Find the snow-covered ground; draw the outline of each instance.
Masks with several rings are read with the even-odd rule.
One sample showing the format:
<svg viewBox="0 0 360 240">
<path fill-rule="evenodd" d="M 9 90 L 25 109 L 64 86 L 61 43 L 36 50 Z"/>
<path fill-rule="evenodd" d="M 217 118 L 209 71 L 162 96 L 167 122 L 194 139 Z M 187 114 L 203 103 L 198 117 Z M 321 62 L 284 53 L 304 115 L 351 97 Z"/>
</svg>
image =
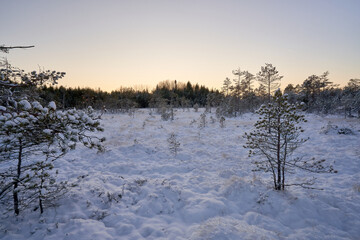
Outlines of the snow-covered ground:
<svg viewBox="0 0 360 240">
<path fill-rule="evenodd" d="M 55 163 L 60 172 L 60 179 L 76 180 L 80 183 L 59 200 L 57 207 L 47 208 L 42 216 L 38 211 L 27 210 L 16 217 L 10 211 L 2 216 L 0 222 L 0 239 L 20 239 L 74 239 L 78 240 L 107 239 L 360 239 L 360 121 L 356 119 L 345 119 L 335 116 L 324 117 L 313 115 L 307 115 L 308 123 L 304 124 L 305 131 L 302 136 L 311 138 L 297 150 L 297 154 L 309 158 L 326 159 L 339 172 L 335 174 L 318 174 L 315 186 L 324 190 L 311 190 L 298 187 L 290 187 L 284 192 L 273 191 L 271 176 L 266 173 L 252 173 L 253 166 L 243 145 L 245 141 L 243 134 L 251 130 L 257 116 L 250 113 L 237 118 L 228 118 L 225 122 L 225 128 L 221 128 L 218 121 L 211 123 L 210 115 L 215 119 L 215 114 L 207 114 L 208 125 L 204 128 L 198 128 L 199 119 L 203 109 L 198 112 L 177 110 L 174 121 L 162 121 L 159 115 L 149 115 L 149 109 L 137 110 L 134 118 L 126 114 L 113 115 L 109 114 L 103 116 L 103 121 L 106 151 L 100 154 L 80 146 Z M 175 133 L 181 149 L 175 157 L 170 151 L 167 140 L 171 133 Z M 288 181 L 297 181 L 304 177 L 312 177 L 310 173 L 299 172 L 293 175 L 287 175 Z M 338 134 L 338 130 L 345 127 L 352 130 L 354 134 Z"/>
</svg>

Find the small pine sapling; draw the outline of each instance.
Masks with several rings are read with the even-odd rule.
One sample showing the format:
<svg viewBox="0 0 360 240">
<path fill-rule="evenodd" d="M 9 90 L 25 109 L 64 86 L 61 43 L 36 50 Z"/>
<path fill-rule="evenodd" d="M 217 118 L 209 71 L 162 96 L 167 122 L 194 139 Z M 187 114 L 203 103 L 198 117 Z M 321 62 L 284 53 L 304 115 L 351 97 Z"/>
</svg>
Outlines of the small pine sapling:
<svg viewBox="0 0 360 240">
<path fill-rule="evenodd" d="M 226 127 L 225 126 L 225 119 L 222 115 L 219 120 L 220 126 L 222 128 Z"/>
<path fill-rule="evenodd" d="M 284 96 L 279 89 L 276 91 L 272 101 L 261 106 L 257 112 L 260 116 L 258 121 L 255 124 L 255 130 L 249 133 L 245 133 L 245 137 L 247 141 L 244 147 L 249 149 L 249 156 L 258 155 L 265 159 L 257 159 L 253 162 L 256 166 L 255 171 L 260 171 L 271 172 L 273 179 L 275 190 L 284 190 L 286 186 L 295 185 L 309 188 L 315 182 L 309 181 L 298 183 L 298 182 L 287 184 L 285 182 L 285 172 L 293 173 L 295 168 L 315 173 L 334 172 L 332 166 L 323 166 L 324 160 L 317 160 L 313 159 L 305 161 L 301 158 L 291 158 L 294 151 L 307 140 L 299 138 L 300 133 L 304 131 L 300 125 L 301 123 L 306 122 L 304 115 L 298 112 L 299 106 L 288 103 L 286 93 Z"/>
<path fill-rule="evenodd" d="M 174 119 L 174 110 L 172 106 L 170 109 L 170 118 L 172 122 Z"/>
<path fill-rule="evenodd" d="M 199 126 L 197 127 L 202 128 L 206 127 L 206 123 L 207 123 L 206 119 L 206 115 L 205 112 L 200 115 L 199 124 Z"/>
<path fill-rule="evenodd" d="M 180 143 L 177 139 L 175 133 L 171 133 L 169 138 L 167 140 L 169 145 L 169 149 L 171 153 L 175 156 L 176 156 L 180 148 Z"/>
<path fill-rule="evenodd" d="M 128 115 L 132 118 L 133 118 L 134 120 L 135 116 L 136 109 L 132 107 L 128 109 Z"/>
<path fill-rule="evenodd" d="M 56 178 L 58 171 L 54 169 L 53 161 L 55 161 L 59 156 L 52 157 L 48 156 L 42 161 L 38 161 L 33 164 L 31 168 L 33 175 L 29 185 L 27 187 L 32 196 L 33 197 L 23 199 L 28 201 L 21 204 L 28 206 L 33 202 L 38 201 L 38 205 L 34 209 L 40 209 L 41 215 L 44 211 L 44 207 L 50 206 L 54 204 L 55 200 L 57 199 L 68 191 L 70 187 L 75 186 L 74 184 L 70 184 L 66 181 L 62 181 L 58 182 Z"/>
<path fill-rule="evenodd" d="M 173 117 L 171 113 L 167 107 L 162 107 L 160 110 L 161 118 L 163 121 L 167 121 Z"/>
<path fill-rule="evenodd" d="M 199 106 L 200 105 L 196 103 L 196 105 L 195 103 L 193 107 L 195 112 L 198 112 Z"/>
</svg>

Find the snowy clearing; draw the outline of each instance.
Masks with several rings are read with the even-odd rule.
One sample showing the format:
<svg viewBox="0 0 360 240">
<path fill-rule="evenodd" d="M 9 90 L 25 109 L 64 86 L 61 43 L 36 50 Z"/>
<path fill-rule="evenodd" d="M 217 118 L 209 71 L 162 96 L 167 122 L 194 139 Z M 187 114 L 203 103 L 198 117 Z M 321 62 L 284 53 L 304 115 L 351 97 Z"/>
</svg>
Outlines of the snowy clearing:
<svg viewBox="0 0 360 240">
<path fill-rule="evenodd" d="M 160 115 L 150 114 L 148 109 L 136 110 L 134 117 L 124 114 L 115 115 L 107 114 L 102 117 L 106 151 L 100 154 L 80 146 L 55 163 L 59 170 L 60 179 L 79 182 L 78 186 L 73 188 L 58 201 L 58 206 L 47 208 L 43 215 L 31 209 L 24 211 L 17 217 L 11 212 L 1 209 L 3 214 L 0 223 L 0 239 L 21 239 L 74 239 L 78 240 L 105 239 L 360 239 L 360 119 L 346 119 L 336 116 L 327 116 L 307 115 L 308 123 L 304 124 L 303 137 L 311 138 L 294 153 L 307 158 L 326 159 L 339 172 L 335 174 L 318 174 L 315 186 L 324 190 L 314 190 L 292 187 L 283 192 L 274 191 L 270 173 L 252 173 L 253 166 L 247 152 L 243 147 L 245 140 L 242 136 L 251 130 L 258 116 L 254 114 L 246 114 L 240 117 L 226 119 L 223 129 L 213 113 L 207 113 L 207 125 L 203 128 L 198 128 L 200 115 L 205 110 L 200 108 L 198 112 L 176 109 L 174 121 L 162 121 Z M 169 149 L 168 137 L 174 132 L 180 145 L 179 150 L 175 156 Z M 300 171 L 293 175 L 287 174 L 290 182 L 301 178 L 314 176 L 308 173 Z M 213 124 L 210 117 L 216 120 Z"/>
</svg>

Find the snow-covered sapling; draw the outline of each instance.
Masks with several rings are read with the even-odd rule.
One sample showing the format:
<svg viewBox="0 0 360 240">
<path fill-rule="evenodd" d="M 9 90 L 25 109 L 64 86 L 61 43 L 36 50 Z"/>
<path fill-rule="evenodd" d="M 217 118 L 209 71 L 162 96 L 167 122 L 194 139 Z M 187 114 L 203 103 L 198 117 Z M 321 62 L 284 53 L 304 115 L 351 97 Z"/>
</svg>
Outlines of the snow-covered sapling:
<svg viewBox="0 0 360 240">
<path fill-rule="evenodd" d="M 132 107 L 132 109 L 131 107 L 128 111 L 128 115 L 134 119 L 135 117 L 135 115 L 136 109 Z"/>
<path fill-rule="evenodd" d="M 206 119 L 206 115 L 205 112 L 200 115 L 199 124 L 199 126 L 197 127 L 202 128 L 206 127 L 206 123 L 207 123 Z"/>
<path fill-rule="evenodd" d="M 168 111 L 170 110 L 166 107 L 163 107 L 160 109 L 161 119 L 165 121 L 169 120 L 171 116 L 171 112 Z"/>
<path fill-rule="evenodd" d="M 64 194 L 69 190 L 69 186 L 74 186 L 77 184 L 70 184 L 66 181 L 58 182 L 56 178 L 58 171 L 54 169 L 53 162 L 55 160 L 61 156 L 52 156 L 48 155 L 43 160 L 32 163 L 31 170 L 33 177 L 29 181 L 27 188 L 27 192 L 33 197 L 22 197 L 25 202 L 21 202 L 23 206 L 29 206 L 33 202 L 37 202 L 38 205 L 34 209 L 40 209 L 40 213 L 43 213 L 45 207 L 50 206 L 54 204 L 55 200 Z"/>
<path fill-rule="evenodd" d="M 199 106 L 200 105 L 196 103 L 196 105 L 195 103 L 193 107 L 195 112 L 198 112 Z"/>
<path fill-rule="evenodd" d="M 219 120 L 220 126 L 222 128 L 226 127 L 225 126 L 225 119 L 222 115 Z"/>
<path fill-rule="evenodd" d="M 175 133 L 171 133 L 168 139 L 167 140 L 169 144 L 169 149 L 171 153 L 175 156 L 176 156 L 178 152 L 180 147 L 180 143 L 177 139 Z"/>
<path fill-rule="evenodd" d="M 295 168 L 309 171 L 314 173 L 333 172 L 332 166 L 325 167 L 323 164 L 325 160 L 319 160 L 311 159 L 306 161 L 301 158 L 291 158 L 292 154 L 306 140 L 298 137 L 303 130 L 300 124 L 306 121 L 304 117 L 298 110 L 299 106 L 287 103 L 287 95 L 278 90 L 276 91 L 272 101 L 261 106 L 257 112 L 260 116 L 258 121 L 255 124 L 255 130 L 249 133 L 245 133 L 245 137 L 247 141 L 244 147 L 249 149 L 249 156 L 258 155 L 264 159 L 257 159 L 253 162 L 256 166 L 256 171 L 260 171 L 271 172 L 273 179 L 275 190 L 284 190 L 285 186 L 294 185 L 310 188 L 309 185 L 313 185 L 313 181 L 297 182 L 285 184 L 285 172 L 293 172 Z"/>
</svg>

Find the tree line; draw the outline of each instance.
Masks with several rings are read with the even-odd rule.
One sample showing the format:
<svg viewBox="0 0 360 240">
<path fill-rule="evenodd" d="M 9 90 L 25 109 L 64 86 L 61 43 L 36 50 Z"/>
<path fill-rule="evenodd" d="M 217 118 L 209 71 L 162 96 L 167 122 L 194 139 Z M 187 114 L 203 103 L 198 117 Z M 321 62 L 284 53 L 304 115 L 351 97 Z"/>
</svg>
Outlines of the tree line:
<svg viewBox="0 0 360 240">
<path fill-rule="evenodd" d="M 233 71 L 234 79 L 226 78 L 220 91 L 189 82 L 185 83 L 167 80 L 158 83 L 155 88 L 151 92 L 147 89 L 140 90 L 136 90 L 132 88 L 120 88 L 114 91 L 108 92 L 99 89 L 95 90 L 90 88 L 71 88 L 48 86 L 41 86 L 38 90 L 39 96 L 46 101 L 55 101 L 58 107 L 63 109 L 76 108 L 84 108 L 91 106 L 96 109 L 106 109 L 111 112 L 125 112 L 135 108 L 156 108 L 165 107 L 183 108 L 198 107 L 217 108 L 217 113 L 222 116 L 230 117 L 239 115 L 246 112 L 255 112 L 263 103 L 268 102 L 273 92 L 279 88 L 282 77 L 275 68 L 270 63 L 261 68 L 257 75 L 238 69 Z M 350 79 L 345 87 L 340 87 L 329 80 L 329 72 L 326 72 L 321 75 L 311 75 L 300 84 L 288 84 L 282 92 L 288 95 L 288 101 L 292 103 L 303 103 L 304 110 L 311 113 L 328 114 L 343 114 L 347 117 L 356 116 L 360 117 L 360 79 Z M 257 83 L 258 87 L 253 87 Z"/>
<path fill-rule="evenodd" d="M 83 108 L 89 106 L 91 106 L 96 109 L 103 109 L 105 108 L 110 111 L 120 110 L 121 111 L 127 111 L 133 108 L 154 108 L 165 105 L 167 106 L 188 108 L 196 105 L 201 106 L 205 106 L 208 100 L 210 95 L 220 98 L 222 94 L 218 90 L 214 90 L 198 84 L 193 84 L 190 82 L 185 83 L 167 80 L 158 83 L 155 89 L 151 91 L 147 89 L 140 90 L 136 90 L 132 88 L 126 88 L 122 87 L 117 90 L 109 92 L 102 91 L 101 89 L 96 90 L 89 88 L 71 88 L 48 86 L 42 86 L 38 89 L 40 97 L 46 101 L 55 101 L 60 108 L 68 109 L 69 108 Z"/>
</svg>

